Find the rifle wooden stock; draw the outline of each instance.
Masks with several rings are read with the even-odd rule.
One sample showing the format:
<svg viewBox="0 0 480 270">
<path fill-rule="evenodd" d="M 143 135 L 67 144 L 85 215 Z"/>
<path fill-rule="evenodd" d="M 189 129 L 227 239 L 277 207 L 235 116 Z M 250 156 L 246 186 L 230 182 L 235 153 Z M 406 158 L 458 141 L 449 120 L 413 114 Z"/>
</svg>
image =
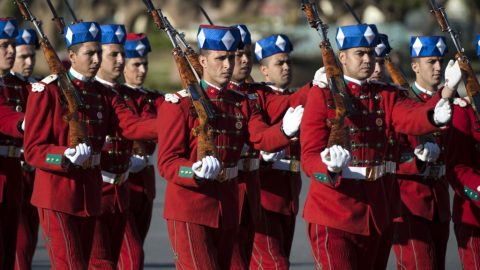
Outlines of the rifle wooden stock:
<svg viewBox="0 0 480 270">
<path fill-rule="evenodd" d="M 477 104 L 480 104 L 480 95 L 479 93 L 480 89 L 480 85 L 478 81 L 475 73 L 470 63 L 469 59 L 462 54 L 457 52 L 456 57 L 459 64 L 461 70 L 464 75 L 464 81 L 467 94 L 472 100 L 471 100 L 475 110 L 477 112 L 480 108 L 477 107 Z M 478 113 L 475 114 L 480 121 Z"/>
<path fill-rule="evenodd" d="M 328 140 L 327 147 L 330 147 L 334 145 L 338 145 L 350 150 L 350 137 L 347 129 L 344 123 L 344 121 L 347 115 L 344 102 L 344 97 L 339 93 L 343 92 L 338 88 L 342 87 L 345 88 L 345 85 L 342 71 L 337 65 L 334 53 L 328 42 L 323 41 L 320 45 L 321 48 L 323 61 L 326 73 L 329 80 L 333 100 L 335 107 L 335 119 L 330 119 L 327 123 L 330 128 L 330 132 Z"/>
<path fill-rule="evenodd" d="M 199 86 L 196 78 L 189 65 L 188 61 L 179 47 L 173 50 L 173 56 L 179 72 L 183 85 L 190 93 L 192 97 L 192 102 L 198 117 L 199 125 L 193 129 L 193 133 L 197 138 L 197 160 L 200 160 L 208 155 L 216 156 L 216 148 L 215 137 L 212 129 L 208 125 L 209 116 L 205 106 L 201 99 L 206 99 L 202 90 Z M 193 96 L 198 95 L 199 99 L 193 98 L 193 97 Z"/>
<path fill-rule="evenodd" d="M 68 113 L 63 117 L 69 123 L 69 141 L 70 147 L 74 147 L 80 143 L 85 143 L 90 144 L 85 125 L 80 120 L 78 109 L 83 106 L 81 99 L 76 89 L 68 77 L 66 70 L 45 34 L 43 32 L 41 28 L 40 22 L 38 22 L 29 9 L 25 1 L 15 0 L 16 3 L 20 11 L 26 20 L 31 21 L 34 25 L 39 35 L 39 42 L 45 57 L 46 61 L 49 66 L 50 71 L 58 76 L 58 82 L 64 98 L 67 104 Z"/>
<path fill-rule="evenodd" d="M 410 89 L 411 88 L 408 82 L 405 77 L 402 73 L 395 65 L 391 60 L 390 57 L 386 56 L 384 61 L 385 67 L 391 78 L 394 84 L 398 85 L 406 89 Z"/>
<path fill-rule="evenodd" d="M 164 30 L 166 27 L 158 11 L 154 9 L 153 9 L 149 12 L 154 22 L 154 23 L 158 29 L 160 29 Z"/>
<path fill-rule="evenodd" d="M 56 29 L 59 34 L 63 34 L 64 32 L 64 28 L 65 24 L 62 18 L 56 17 L 58 18 L 52 18 L 52 20 L 54 23 Z"/>
<path fill-rule="evenodd" d="M 448 31 L 448 24 L 445 19 L 440 8 L 439 8 L 432 10 L 432 11 L 434 15 L 436 20 L 440 27 L 442 32 Z"/>
</svg>

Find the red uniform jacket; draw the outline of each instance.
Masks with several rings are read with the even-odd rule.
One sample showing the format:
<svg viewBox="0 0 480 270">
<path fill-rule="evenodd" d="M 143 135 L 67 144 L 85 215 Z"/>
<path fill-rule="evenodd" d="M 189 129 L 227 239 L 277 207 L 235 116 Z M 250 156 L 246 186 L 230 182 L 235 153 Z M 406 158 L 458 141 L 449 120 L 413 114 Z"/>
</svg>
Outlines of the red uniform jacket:
<svg viewBox="0 0 480 270">
<path fill-rule="evenodd" d="M 357 234 L 370 235 L 370 228 L 375 227 L 378 232 L 382 232 L 392 219 L 386 194 L 388 188 L 382 179 L 394 177 L 389 174 L 373 182 L 344 179 L 339 175 L 336 184 L 332 185 L 327 167 L 321 160 L 320 154 L 327 146 L 330 131 L 326 121 L 335 117 L 335 111 L 329 89 L 323 89 L 313 86 L 309 93 L 302 121 L 300 136 L 302 155 L 302 168 L 312 181 L 306 201 L 303 216 L 308 222 L 323 225 Z M 345 125 L 349 128 L 352 160 L 350 166 L 373 166 L 383 164 L 388 156 L 387 152 L 389 141 L 394 131 L 415 135 L 431 132 L 437 129 L 430 122 L 428 116 L 433 106 L 422 105 L 398 96 L 398 90 L 389 85 L 377 82 L 366 83 L 360 85 L 347 81 L 348 89 L 351 93 L 354 105 L 358 111 L 356 115 L 345 119 Z M 386 183 L 395 183 L 391 181 Z"/>
<path fill-rule="evenodd" d="M 442 153 L 435 163 L 428 165 L 421 161 L 414 155 L 414 150 L 418 143 L 419 137 L 399 134 L 400 158 L 398 165 L 397 176 L 399 183 L 403 214 L 407 214 L 419 216 L 433 222 L 436 212 L 439 222 L 444 222 L 450 220 L 450 199 L 448 189 L 448 183 L 445 176 L 438 178 L 424 176 L 423 174 L 427 166 L 435 166 L 437 167 L 445 165 L 443 152 L 444 150 L 444 140 L 442 132 L 435 132 L 427 139 L 438 144 L 442 151 Z M 418 99 L 422 102 L 426 102 L 432 98 L 424 93 L 418 92 Z"/>
<path fill-rule="evenodd" d="M 5 114 L 1 116 L 7 118 L 10 114 L 11 119 L 5 120 L 6 124 L 4 127 L 2 124 L 2 134 L 0 134 L 0 146 L 3 148 L 9 148 L 8 152 L 15 155 L 3 156 L 0 157 L 0 202 L 5 200 L 13 203 L 19 205 L 22 197 L 21 186 L 21 179 L 22 175 L 20 161 L 20 150 L 23 146 L 23 140 L 19 130 L 25 109 L 28 96 L 27 83 L 11 73 L 9 73 L 2 78 L 3 82 L 0 81 L 0 95 L 2 98 L 1 104 L 6 107 L 3 110 Z M 4 193 L 8 197 L 4 199 Z M 8 192 L 4 189 L 8 187 Z"/>
<path fill-rule="evenodd" d="M 127 91 L 121 92 L 127 102 L 128 107 L 135 108 L 142 118 L 156 118 L 157 106 L 160 106 L 164 102 L 163 94 L 150 91 L 146 89 L 137 89 L 131 88 L 125 85 L 124 89 Z M 155 173 L 153 165 L 150 165 L 138 173 L 129 173 L 128 186 L 130 190 L 137 192 L 144 193 L 148 200 L 152 202 L 155 197 Z M 155 150 L 156 146 L 156 140 L 141 141 L 146 149 L 146 155 L 151 157 Z"/>
<path fill-rule="evenodd" d="M 299 207 L 299 197 L 302 185 L 300 172 L 285 171 L 272 168 L 272 162 L 263 162 L 260 171 L 261 195 L 261 204 L 264 209 L 285 215 L 297 215 Z M 277 109 L 283 112 L 279 115 L 274 113 L 274 117 L 270 117 L 270 113 L 271 109 L 264 107 L 270 124 L 275 124 L 282 120 L 285 112 L 289 107 L 295 107 L 299 105 L 305 105 L 307 96 L 311 87 L 310 83 L 295 91 L 287 89 L 282 92 L 274 90 L 274 95 L 278 97 L 287 97 L 288 102 L 288 106 L 283 106 Z M 290 162 L 300 162 L 300 142 L 296 139 L 290 141 L 288 145 L 283 149 L 285 152 L 283 159 L 290 160 Z M 267 104 L 261 104 L 262 107 Z"/>
<path fill-rule="evenodd" d="M 477 120 L 473 108 L 461 101 L 461 106 L 454 106 L 453 113 L 452 127 L 448 130 L 446 148 L 447 174 L 447 178 L 455 192 L 452 213 L 452 219 L 454 223 L 458 224 L 462 223 L 478 227 L 480 227 L 480 150 L 480 124 Z"/>
<path fill-rule="evenodd" d="M 31 203 L 37 207 L 55 210 L 78 216 L 100 215 L 101 211 L 101 194 L 102 180 L 99 166 L 89 169 L 81 169 L 66 165 L 64 153 L 69 144 L 69 132 L 68 123 L 63 119 L 67 111 L 61 91 L 53 78 L 48 84 L 42 83 L 32 85 L 33 92 L 29 97 L 26 114 L 25 157 L 27 162 L 36 167 L 36 175 Z M 145 139 L 154 138 L 156 134 L 151 120 L 143 121 L 133 114 L 119 97 L 98 82 L 83 82 L 73 78 L 73 83 L 79 91 L 86 106 L 79 110 L 80 118 L 86 125 L 88 134 L 91 141 L 92 154 L 97 154 L 101 151 L 109 128 L 119 126 L 124 137 L 131 139 Z"/>
<path fill-rule="evenodd" d="M 159 114 L 164 117 L 158 118 L 158 142 L 158 165 L 160 173 L 168 182 L 166 191 L 164 217 L 168 219 L 194 223 L 216 228 L 230 228 L 238 226 L 239 219 L 238 185 L 236 179 L 221 183 L 214 181 L 198 181 L 193 178 L 194 174 L 191 169 L 192 164 L 197 161 L 197 141 L 191 130 L 198 125 L 198 121 L 189 98 L 182 98 L 178 104 L 173 104 L 166 102 L 162 105 Z M 224 168 L 236 166 L 244 144 L 247 140 L 251 141 L 255 147 L 273 151 L 288 143 L 288 138 L 280 131 L 280 125 L 270 127 L 264 123 L 255 103 L 248 99 L 256 96 L 246 96 L 240 93 L 224 89 L 220 90 L 209 86 L 202 82 L 202 86 L 206 89 L 206 93 L 214 105 L 217 117 L 210 124 L 216 134 L 217 155 Z"/>
</svg>

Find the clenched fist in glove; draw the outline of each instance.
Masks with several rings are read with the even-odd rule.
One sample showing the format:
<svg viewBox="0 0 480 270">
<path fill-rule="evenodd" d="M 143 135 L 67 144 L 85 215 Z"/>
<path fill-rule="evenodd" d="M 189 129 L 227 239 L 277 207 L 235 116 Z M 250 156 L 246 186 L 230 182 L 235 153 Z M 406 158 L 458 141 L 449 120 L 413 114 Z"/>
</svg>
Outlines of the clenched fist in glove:
<svg viewBox="0 0 480 270">
<path fill-rule="evenodd" d="M 322 161 L 327 167 L 328 171 L 332 172 L 333 173 L 339 173 L 343 169 L 349 165 L 351 159 L 351 155 L 349 151 L 340 146 L 336 145 L 333 146 L 329 148 L 328 148 L 327 148 L 323 151 L 320 153 Z"/>
<path fill-rule="evenodd" d="M 324 67 L 321 67 L 321 68 L 317 70 L 314 76 L 314 78 L 312 82 L 315 86 L 316 85 L 321 88 L 325 88 L 328 87 L 328 82 L 326 73 Z"/>
<path fill-rule="evenodd" d="M 221 166 L 219 161 L 216 157 L 212 156 L 206 156 L 200 161 L 195 162 L 192 166 L 192 169 L 195 174 L 198 178 L 209 179 L 213 180 L 216 179 L 221 170 Z"/>
<path fill-rule="evenodd" d="M 414 153 L 417 157 L 420 160 L 424 162 L 435 162 L 438 158 L 441 152 L 441 150 L 437 144 L 435 143 L 428 142 L 422 145 L 419 145 L 414 149 Z"/>
<path fill-rule="evenodd" d="M 440 125 L 444 125 L 450 121 L 452 112 L 451 107 L 447 99 L 440 99 L 437 103 L 434 110 L 434 114 L 433 117 L 435 124 Z"/>
<path fill-rule="evenodd" d="M 272 153 L 264 152 L 265 151 L 260 151 L 260 153 L 262 157 L 263 160 L 267 162 L 273 162 L 279 160 L 283 158 L 285 153 L 284 150 L 280 150 L 282 151 Z"/>
<path fill-rule="evenodd" d="M 69 159 L 71 163 L 78 166 L 82 166 L 85 161 L 90 157 L 91 153 L 91 147 L 84 143 L 80 143 L 74 148 L 67 148 L 64 153 L 65 157 Z"/>
<path fill-rule="evenodd" d="M 288 109 L 283 118 L 283 123 L 282 127 L 284 132 L 286 136 L 290 137 L 296 134 L 299 129 L 304 110 L 303 106 L 299 105 L 294 109 L 291 107 Z"/>
<path fill-rule="evenodd" d="M 462 78 L 462 74 L 461 70 L 457 61 L 450 60 L 445 69 L 445 86 L 449 88 L 454 91 L 456 91 L 460 82 Z"/>
</svg>

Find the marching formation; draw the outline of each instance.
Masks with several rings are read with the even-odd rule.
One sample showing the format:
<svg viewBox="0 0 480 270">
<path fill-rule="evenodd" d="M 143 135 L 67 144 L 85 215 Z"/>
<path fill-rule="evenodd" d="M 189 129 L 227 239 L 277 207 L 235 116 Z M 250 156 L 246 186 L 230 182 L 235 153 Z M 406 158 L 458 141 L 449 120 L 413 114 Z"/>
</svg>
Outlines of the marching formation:
<svg viewBox="0 0 480 270">
<path fill-rule="evenodd" d="M 386 269 L 390 250 L 394 251 L 398 269 L 444 269 L 450 223 L 452 219 L 463 269 L 480 269 L 480 114 L 480 86 L 456 33 L 450 26 L 444 9 L 432 0 L 432 10 L 443 31 L 451 34 L 457 53 L 446 65 L 447 39 L 442 36 L 413 36 L 410 43 L 411 65 L 416 80 L 409 83 L 389 57 L 391 50 L 387 35 L 380 33 L 375 25 L 362 23 L 337 27 L 335 38 L 337 53 L 327 37 L 327 26 L 320 20 L 316 5 L 304 0 L 301 5 L 309 24 L 319 35 L 323 62 L 312 80 L 299 88 L 292 87 L 293 66 L 290 54 L 295 48 L 287 35 L 274 34 L 253 42 L 247 25 L 220 26 L 212 24 L 198 26 L 196 52 L 151 1 L 143 0 L 157 28 L 167 34 L 173 46 L 172 52 L 184 89 L 168 94 L 144 88 L 152 48 L 145 34 L 128 32 L 124 25 L 78 20 L 71 10 L 75 22 L 66 26 L 50 4 L 56 27 L 63 35 L 68 61 L 61 61 L 26 1 L 15 0 L 28 28 L 19 29 L 19 20 L 9 17 L 0 19 L 0 269 L 31 269 L 39 231 L 44 241 L 53 269 L 144 269 L 143 245 L 149 229 L 155 195 L 162 197 L 172 255 L 177 269 L 289 269 L 296 216 L 300 209 L 301 170 L 311 181 L 303 211 L 315 269 Z M 42 79 L 33 76 L 36 53 L 41 47 L 52 74 Z M 167 183 L 165 194 L 155 194 L 154 152 L 157 146 L 158 172 Z M 468 96 L 460 97 L 456 89 L 464 79 Z M 262 78 L 251 77 L 255 56 Z M 450 207 L 449 185 L 454 191 L 454 202 Z M 478 34 L 477 53 L 480 57 L 480 38 Z"/>
</svg>

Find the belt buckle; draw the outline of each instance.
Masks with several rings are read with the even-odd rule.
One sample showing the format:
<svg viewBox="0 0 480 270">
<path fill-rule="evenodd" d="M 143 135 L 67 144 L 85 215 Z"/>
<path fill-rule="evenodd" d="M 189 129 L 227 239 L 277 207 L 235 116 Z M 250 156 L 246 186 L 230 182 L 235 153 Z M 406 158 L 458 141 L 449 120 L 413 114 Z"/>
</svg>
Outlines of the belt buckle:
<svg viewBox="0 0 480 270">
<path fill-rule="evenodd" d="M 367 167 L 366 170 L 366 176 L 365 181 L 370 182 L 376 181 L 378 177 L 377 176 L 379 168 L 380 167 L 374 166 L 372 167 Z"/>
<path fill-rule="evenodd" d="M 227 172 L 226 168 L 223 168 L 219 174 L 216 179 L 217 182 L 222 183 L 226 181 L 227 181 Z"/>
<path fill-rule="evenodd" d="M 7 157 L 17 157 L 16 153 L 17 147 L 10 145 L 9 145 L 7 149 Z"/>
<path fill-rule="evenodd" d="M 290 160 L 290 168 L 289 168 L 291 172 L 300 172 L 300 161 L 298 160 Z"/>
</svg>

